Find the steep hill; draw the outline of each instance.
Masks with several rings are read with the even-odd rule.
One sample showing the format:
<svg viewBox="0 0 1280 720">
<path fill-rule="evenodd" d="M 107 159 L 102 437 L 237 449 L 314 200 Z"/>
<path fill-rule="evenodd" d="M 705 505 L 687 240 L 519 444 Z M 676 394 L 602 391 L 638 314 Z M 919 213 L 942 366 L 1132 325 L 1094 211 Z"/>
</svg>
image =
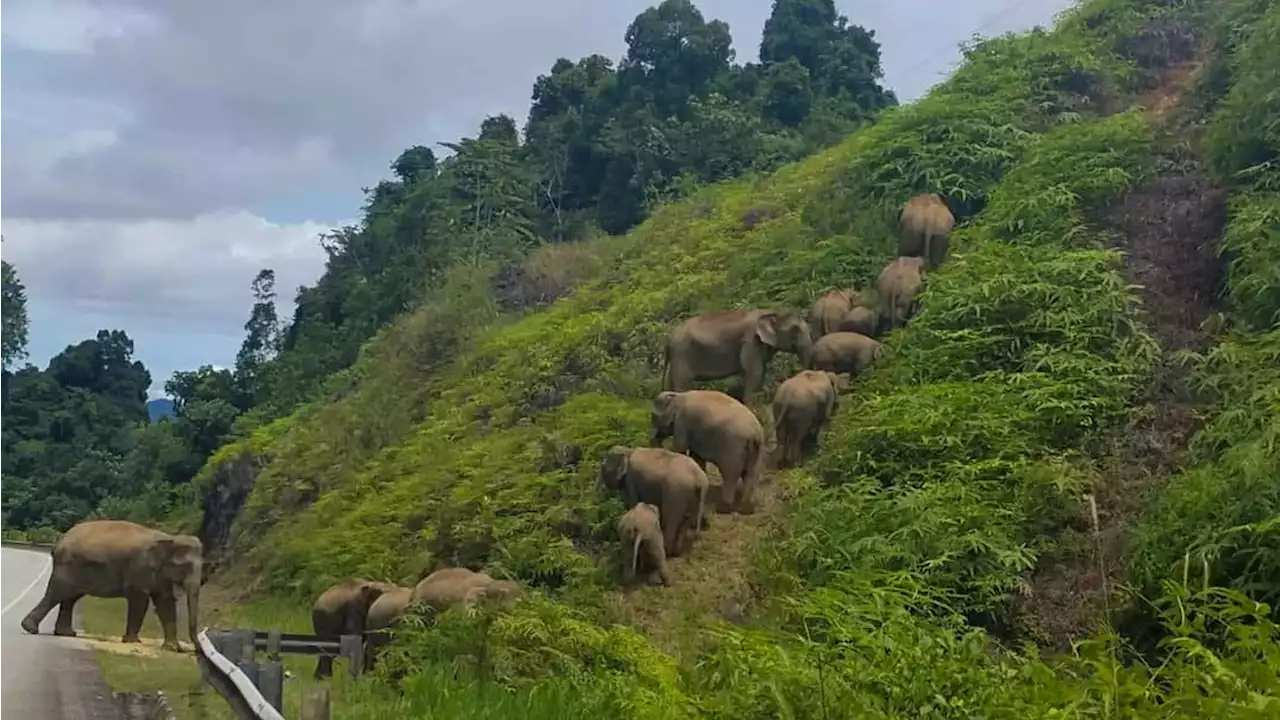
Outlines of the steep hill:
<svg viewBox="0 0 1280 720">
<path fill-rule="evenodd" d="M 555 304 L 520 317 L 501 314 L 493 290 L 511 287 L 491 266 L 456 269 L 443 289 L 367 344 L 338 401 L 306 407 L 217 452 L 200 476 L 200 530 L 221 561 L 214 583 L 299 602 L 350 573 L 411 583 L 441 565 L 481 566 L 535 588 L 534 599 L 491 623 L 455 617 L 434 633 L 410 633 L 385 667 L 389 677 L 409 674 L 400 711 L 437 709 L 446 668 L 463 665 L 512 687 L 549 717 L 1035 717 L 1056 716 L 1261 717 L 1280 710 L 1280 635 L 1274 623 L 1280 592 L 1280 453 L 1280 297 L 1280 138 L 1277 134 L 1280 9 L 1260 0 L 1089 0 L 1048 31 L 986 40 L 967 50 L 965 66 L 918 103 L 888 111 L 837 147 L 768 175 L 713 186 L 659 210 L 624 238 L 544 250 L 524 263 L 521 278 L 554 288 Z M 623 506 L 597 488 L 596 461 L 611 444 L 644 444 L 667 330 L 689 314 L 726 307 L 805 306 L 831 287 L 867 286 L 895 250 L 896 212 L 911 195 L 939 191 L 957 213 L 950 260 L 929 277 L 920 315 L 888 339 L 890 358 L 855 383 L 819 456 L 803 468 L 769 477 L 759 515 L 717 516 L 690 556 L 675 561 L 673 587 L 617 591 L 615 522 Z M 1020 645 L 1027 640 L 1068 651 L 1050 663 Z M 1148 657 L 1132 654 L 1106 621 L 1143 641 Z M 766 393 L 796 368 L 785 356 L 775 361 Z M 1153 605 L 1118 592 L 1126 583 Z M 1217 249 L 1229 252 L 1223 280 Z"/>
</svg>

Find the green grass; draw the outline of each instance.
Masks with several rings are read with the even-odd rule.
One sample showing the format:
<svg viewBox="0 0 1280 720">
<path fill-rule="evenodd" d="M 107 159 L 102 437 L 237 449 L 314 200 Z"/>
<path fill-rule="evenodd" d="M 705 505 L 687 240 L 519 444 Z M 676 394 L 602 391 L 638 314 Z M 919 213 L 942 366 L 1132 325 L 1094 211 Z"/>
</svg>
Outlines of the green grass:
<svg viewBox="0 0 1280 720">
<path fill-rule="evenodd" d="M 1049 31 L 997 38 L 967 50 L 965 66 L 920 102 L 889 111 L 837 147 L 772 174 L 716 185 L 658 211 L 626 237 L 576 246 L 570 252 L 607 258 L 567 281 L 575 291 L 549 307 L 517 317 L 498 313 L 486 294 L 489 268 L 461 268 L 445 290 L 372 341 L 355 369 L 332 380 L 332 396 L 219 451 L 200 477 L 206 485 L 241 451 L 260 455 L 266 464 L 234 528 L 227 579 L 254 584 L 259 600 L 223 622 L 294 628 L 314 595 L 347 574 L 411 582 L 440 564 L 479 566 L 529 585 L 531 600 L 500 618 L 447 616 L 438 628 L 406 630 L 377 678 L 348 697 L 364 713 L 625 717 L 1263 717 L 1280 705 L 1280 635 L 1275 620 L 1277 424 L 1276 282 L 1273 93 L 1279 11 L 1252 0 L 1089 0 Z M 858 380 L 816 460 L 773 480 L 785 489 L 769 523 L 749 526 L 761 552 L 748 563 L 754 613 L 745 628 L 723 623 L 716 607 L 680 607 L 681 632 L 697 636 L 697 652 L 674 653 L 631 628 L 610 623 L 617 548 L 611 527 L 623 506 L 596 488 L 595 461 L 607 446 L 643 442 L 666 331 L 683 316 L 717 307 L 805 306 L 827 288 L 868 285 L 893 254 L 896 211 L 911 194 L 938 191 L 956 202 L 959 220 L 950 260 L 928 279 L 922 311 L 906 329 L 889 335 L 890 360 Z M 1018 634 L 1013 609 L 1042 557 L 1088 523 L 1078 499 L 1100 479 L 1099 464 L 1139 409 L 1161 359 L 1104 220 L 1105 210 L 1157 170 L 1160 122 L 1135 107 L 1138 96 L 1174 62 L 1168 49 L 1187 37 L 1217 54 L 1191 97 L 1209 113 L 1207 157 L 1234 196 L 1226 237 L 1228 313 L 1237 330 L 1195 369 L 1201 401 L 1213 416 L 1193 443 L 1193 460 L 1153 501 L 1133 531 L 1129 573 L 1158 642 L 1153 661 L 1105 626 L 1064 657 L 1044 658 Z M 781 357 L 770 375 L 774 385 L 795 366 Z M 558 462 L 573 445 L 584 460 L 576 467 Z M 736 582 L 708 567 L 699 582 Z M 673 604 L 698 596 L 672 588 Z"/>
</svg>

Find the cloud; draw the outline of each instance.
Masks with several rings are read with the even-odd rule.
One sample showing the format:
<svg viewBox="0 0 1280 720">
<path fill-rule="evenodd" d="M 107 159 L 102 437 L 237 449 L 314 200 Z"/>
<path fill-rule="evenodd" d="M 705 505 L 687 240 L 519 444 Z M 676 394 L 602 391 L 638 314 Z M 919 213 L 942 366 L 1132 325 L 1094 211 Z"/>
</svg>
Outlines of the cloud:
<svg viewBox="0 0 1280 720">
<path fill-rule="evenodd" d="M 275 224 L 245 211 L 204 214 L 191 221 L 153 219 L 136 221 L 3 219 L 4 258 L 15 264 L 29 295 L 72 312 L 126 318 L 187 330 L 240 335 L 252 301 L 249 285 L 259 270 L 269 266 L 275 270 L 282 312 L 290 312 L 296 286 L 313 283 L 323 269 L 324 252 L 316 239 L 331 225 L 322 223 Z"/>
</svg>

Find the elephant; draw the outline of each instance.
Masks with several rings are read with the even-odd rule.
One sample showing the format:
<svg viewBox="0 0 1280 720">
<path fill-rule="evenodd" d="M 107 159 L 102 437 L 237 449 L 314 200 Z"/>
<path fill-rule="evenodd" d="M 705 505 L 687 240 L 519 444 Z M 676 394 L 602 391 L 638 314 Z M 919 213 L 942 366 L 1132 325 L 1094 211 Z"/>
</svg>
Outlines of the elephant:
<svg viewBox="0 0 1280 720">
<path fill-rule="evenodd" d="M 314 635 L 336 641 L 340 636 L 349 634 L 363 635 L 367 627 L 367 618 L 370 608 L 384 594 L 395 590 L 398 586 L 391 583 L 354 578 L 349 578 L 330 587 L 318 596 L 313 605 L 311 613 Z M 314 674 L 317 679 L 332 676 L 333 656 L 322 654 L 318 656 Z"/>
<path fill-rule="evenodd" d="M 839 409 L 839 392 L 843 384 L 842 378 L 835 373 L 805 369 L 782 383 L 775 394 L 773 401 L 773 411 L 780 456 L 779 467 L 787 467 L 800 462 L 805 454 L 816 448 L 821 435 Z"/>
<path fill-rule="evenodd" d="M 644 568 L 650 572 L 656 571 L 663 586 L 670 586 L 671 580 L 666 561 L 666 554 L 661 523 L 661 514 L 659 508 L 652 504 L 642 502 L 635 505 L 620 517 L 618 524 L 618 529 L 622 550 L 625 554 L 623 564 L 627 584 L 634 582 L 643 552 Z"/>
<path fill-rule="evenodd" d="M 397 586 L 393 589 L 382 593 L 368 609 L 365 626 L 367 636 L 366 651 L 366 670 L 372 669 L 376 651 L 388 641 L 385 629 L 393 627 L 410 603 L 412 596 L 413 588 Z"/>
<path fill-rule="evenodd" d="M 848 332 L 836 332 L 821 338 L 815 346 L 810 369 L 836 373 L 846 373 L 852 377 L 856 376 L 884 354 L 884 345 L 878 340 L 858 333 Z"/>
<path fill-rule="evenodd" d="M 765 435 L 760 422 L 748 407 L 725 393 L 709 390 L 691 390 L 683 392 L 663 391 L 654 401 L 651 413 L 652 436 L 651 447 L 661 447 L 666 438 L 672 437 L 674 452 L 688 454 L 703 470 L 707 461 L 716 464 L 722 478 L 722 489 L 717 508 L 719 512 L 755 513 L 753 496 L 762 470 Z"/>
<path fill-rule="evenodd" d="M 837 326 L 835 331 L 856 332 L 872 338 L 877 334 L 878 315 L 874 309 L 864 306 L 856 306 L 843 316 Z"/>
<path fill-rule="evenodd" d="M 843 290 L 833 290 L 818 298 L 811 307 L 808 322 L 811 329 L 811 339 L 815 341 L 821 337 L 837 330 L 838 326 L 852 309 L 863 306 L 865 301 L 853 288 Z"/>
<path fill-rule="evenodd" d="M 885 266 L 879 274 L 877 280 L 877 290 L 882 300 L 882 326 L 889 331 L 902 325 L 913 313 L 913 309 L 923 286 L 922 276 L 924 267 L 924 260 L 919 257 L 898 257 Z"/>
<path fill-rule="evenodd" d="M 667 554 L 673 557 L 686 553 L 700 531 L 709 483 L 705 470 L 689 456 L 659 448 L 613 446 L 604 456 L 599 469 L 600 482 L 611 491 L 624 490 L 628 507 L 640 502 L 649 503 L 661 509 L 663 541 Z"/>
<path fill-rule="evenodd" d="M 496 580 L 484 572 L 473 571 L 467 568 L 453 567 L 438 570 L 426 576 L 413 589 L 410 602 L 421 602 L 434 612 L 439 613 L 458 605 L 469 609 L 482 600 L 494 600 L 504 607 L 509 607 L 522 595 L 522 588 L 518 583 L 507 580 Z"/>
<path fill-rule="evenodd" d="M 170 534 L 128 521 L 116 520 L 91 520 L 75 525 L 58 539 L 52 550 L 52 569 L 43 597 L 20 623 L 27 633 L 38 634 L 40 623 L 55 605 L 59 606 L 54 635 L 75 637 L 72 621 L 75 603 L 85 595 L 108 598 L 123 597 L 127 599 L 127 618 L 122 643 L 136 643 L 150 601 L 159 617 L 164 635 L 162 648 L 180 653 L 176 627 L 176 593 L 180 588 L 186 598 L 188 633 L 192 643 L 196 643 L 199 599 L 204 558 L 202 540 L 192 535 Z"/>
<path fill-rule="evenodd" d="M 899 256 L 916 256 L 924 258 L 930 268 L 936 268 L 945 260 L 949 246 L 949 234 L 955 225 L 955 218 L 939 195 L 932 193 L 918 195 L 907 202 L 901 214 L 901 233 L 899 241 Z"/>
<path fill-rule="evenodd" d="M 743 375 L 743 382 L 740 399 L 749 403 L 762 384 L 766 367 L 777 351 L 795 352 L 802 364 L 807 363 L 812 344 L 810 329 L 804 318 L 794 310 L 755 309 L 719 311 L 694 316 L 682 322 L 669 334 L 665 348 L 665 363 L 662 390 L 681 392 L 689 389 L 694 381 L 711 380 Z"/>
</svg>

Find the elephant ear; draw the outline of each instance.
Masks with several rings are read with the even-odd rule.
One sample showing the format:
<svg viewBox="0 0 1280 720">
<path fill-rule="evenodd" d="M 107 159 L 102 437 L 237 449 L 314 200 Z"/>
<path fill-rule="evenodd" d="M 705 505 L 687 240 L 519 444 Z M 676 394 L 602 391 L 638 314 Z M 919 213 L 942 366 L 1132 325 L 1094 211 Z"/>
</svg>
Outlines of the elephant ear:
<svg viewBox="0 0 1280 720">
<path fill-rule="evenodd" d="M 772 347 L 776 347 L 777 343 L 777 328 L 778 316 L 776 312 L 771 311 L 762 314 L 758 317 L 755 332 L 756 336 L 766 345 Z"/>
<path fill-rule="evenodd" d="M 161 567 L 169 562 L 177 546 L 175 538 L 166 536 L 155 539 L 147 549 L 147 558 L 149 566 L 156 568 Z"/>
</svg>

